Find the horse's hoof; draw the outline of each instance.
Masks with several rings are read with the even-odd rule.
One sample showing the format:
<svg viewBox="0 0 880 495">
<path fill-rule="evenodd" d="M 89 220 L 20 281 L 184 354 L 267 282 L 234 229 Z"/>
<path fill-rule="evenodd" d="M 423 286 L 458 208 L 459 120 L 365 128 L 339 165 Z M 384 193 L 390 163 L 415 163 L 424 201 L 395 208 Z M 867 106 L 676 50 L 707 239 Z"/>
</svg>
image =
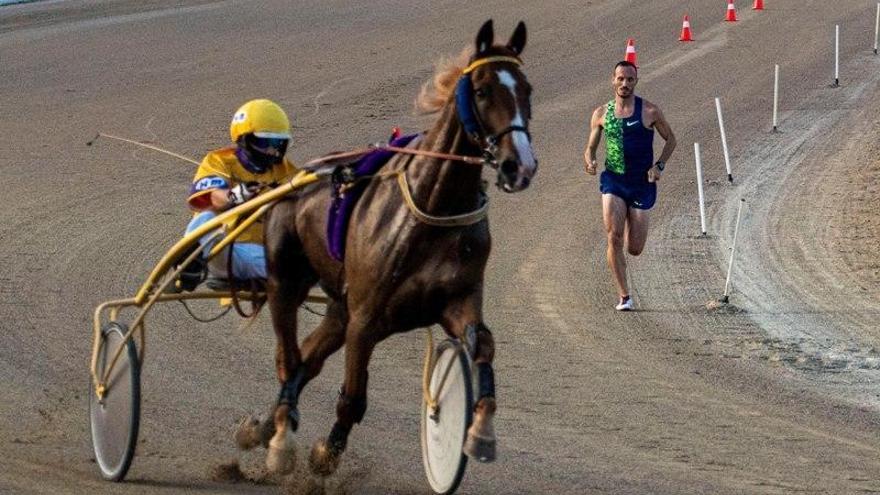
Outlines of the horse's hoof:
<svg viewBox="0 0 880 495">
<path fill-rule="evenodd" d="M 266 460 L 266 465 L 269 472 L 282 475 L 291 473 L 294 469 L 296 464 L 296 450 L 292 433 L 288 431 L 281 435 L 275 435 L 269 442 L 268 450 Z"/>
<path fill-rule="evenodd" d="M 336 451 L 324 440 L 320 440 L 315 442 L 311 451 L 309 462 L 311 472 L 316 476 L 325 477 L 329 476 L 335 472 L 338 467 L 341 457 L 341 452 Z"/>
<path fill-rule="evenodd" d="M 463 451 L 468 457 L 477 461 L 485 463 L 496 461 L 496 442 L 494 438 L 487 438 L 481 437 L 469 432 L 467 438 L 463 447 Z"/>
<path fill-rule="evenodd" d="M 268 449 L 271 440 L 274 436 L 276 432 L 276 427 L 274 421 L 270 418 L 262 418 L 259 427 L 259 440 L 262 447 Z"/>
<path fill-rule="evenodd" d="M 243 418 L 234 434 L 234 440 L 239 449 L 244 450 L 250 450 L 261 444 L 261 426 L 259 418 L 252 416 L 248 416 Z"/>
</svg>

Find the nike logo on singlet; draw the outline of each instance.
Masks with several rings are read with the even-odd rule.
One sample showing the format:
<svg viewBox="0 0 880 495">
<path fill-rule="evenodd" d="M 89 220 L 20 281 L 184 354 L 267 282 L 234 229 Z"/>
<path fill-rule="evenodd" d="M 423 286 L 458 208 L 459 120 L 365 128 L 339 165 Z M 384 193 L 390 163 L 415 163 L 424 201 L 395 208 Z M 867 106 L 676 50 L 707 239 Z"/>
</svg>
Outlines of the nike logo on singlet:
<svg viewBox="0 0 880 495">
<path fill-rule="evenodd" d="M 627 127 L 631 127 L 632 126 L 640 123 L 640 121 L 635 121 L 633 122 L 626 122 Z"/>
</svg>

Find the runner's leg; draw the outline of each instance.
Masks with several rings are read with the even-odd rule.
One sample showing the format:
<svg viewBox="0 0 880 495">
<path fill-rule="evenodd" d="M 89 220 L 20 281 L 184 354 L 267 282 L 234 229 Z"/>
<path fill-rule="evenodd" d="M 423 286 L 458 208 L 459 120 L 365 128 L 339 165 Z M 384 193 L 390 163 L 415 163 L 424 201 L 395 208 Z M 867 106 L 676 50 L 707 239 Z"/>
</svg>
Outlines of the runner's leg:
<svg viewBox="0 0 880 495">
<path fill-rule="evenodd" d="M 626 229 L 625 244 L 627 252 L 631 255 L 636 256 L 641 254 L 646 243 L 648 233 L 649 221 L 649 214 L 648 210 L 633 208 L 629 208 L 626 223 Z"/>
<path fill-rule="evenodd" d="M 611 194 L 602 194 L 603 210 L 603 220 L 606 232 L 608 245 L 606 255 L 608 263 L 621 298 L 629 295 L 626 279 L 626 262 L 623 248 L 627 214 L 627 207 L 623 199 Z"/>
</svg>

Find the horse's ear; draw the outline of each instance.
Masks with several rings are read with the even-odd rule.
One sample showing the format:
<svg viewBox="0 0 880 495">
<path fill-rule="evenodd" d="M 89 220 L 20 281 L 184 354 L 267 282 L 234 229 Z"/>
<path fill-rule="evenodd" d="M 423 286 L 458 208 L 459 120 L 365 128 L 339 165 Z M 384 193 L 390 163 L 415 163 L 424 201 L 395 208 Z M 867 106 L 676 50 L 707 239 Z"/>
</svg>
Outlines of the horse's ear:
<svg viewBox="0 0 880 495">
<path fill-rule="evenodd" d="M 476 54 L 479 55 L 488 50 L 492 45 L 494 39 L 493 22 L 490 18 L 483 24 L 478 33 L 476 40 Z"/>
<path fill-rule="evenodd" d="M 516 55 L 520 55 L 522 52 L 526 43 L 527 35 L 526 26 L 522 20 L 518 24 L 507 45 L 508 48 L 513 51 Z"/>
</svg>

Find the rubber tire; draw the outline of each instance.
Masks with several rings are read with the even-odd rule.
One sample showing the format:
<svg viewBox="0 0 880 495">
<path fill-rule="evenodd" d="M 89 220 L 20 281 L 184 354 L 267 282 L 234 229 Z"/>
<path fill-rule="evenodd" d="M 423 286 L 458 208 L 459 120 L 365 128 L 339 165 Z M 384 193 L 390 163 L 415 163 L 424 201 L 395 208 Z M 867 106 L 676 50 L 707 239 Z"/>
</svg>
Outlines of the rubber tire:
<svg viewBox="0 0 880 495">
<path fill-rule="evenodd" d="M 457 444 L 458 464 L 452 477 L 445 480 L 438 480 L 433 472 L 429 456 L 428 427 L 428 421 L 433 421 L 429 416 L 429 409 L 426 403 L 422 400 L 420 432 L 423 464 L 428 482 L 435 494 L 453 494 L 458 487 L 464 475 L 467 463 L 467 457 L 462 451 L 467 432 L 473 420 L 474 399 L 471 368 L 468 356 L 455 341 L 447 339 L 438 345 L 434 355 L 435 369 L 431 371 L 431 384 L 433 384 L 438 365 L 443 354 L 451 351 L 458 354 L 451 359 L 456 359 L 458 371 L 461 375 L 462 389 L 458 393 L 463 393 L 464 411 L 461 411 L 463 422 L 461 433 L 461 444 Z M 450 380 L 457 370 L 451 370 L 445 386 L 449 391 Z M 440 412 L 441 418 L 443 413 L 442 397 L 440 397 L 441 403 Z M 449 469 L 447 473 L 453 470 Z"/>
<path fill-rule="evenodd" d="M 134 454 L 138 436 L 140 411 L 140 370 L 137 350 L 133 341 L 129 340 L 116 365 L 114 375 L 110 379 L 103 405 L 98 400 L 91 378 L 89 380 L 89 408 L 91 441 L 96 463 L 104 479 L 116 482 L 122 481 L 129 470 Z M 124 336 L 128 331 L 125 325 L 115 322 L 109 322 L 102 329 L 98 361 L 98 375 L 102 374 L 107 360 L 113 356 L 110 352 L 105 352 L 107 341 L 114 344 L 113 350 L 120 345 Z M 118 394 L 123 392 L 124 396 L 114 396 L 114 391 Z"/>
</svg>

